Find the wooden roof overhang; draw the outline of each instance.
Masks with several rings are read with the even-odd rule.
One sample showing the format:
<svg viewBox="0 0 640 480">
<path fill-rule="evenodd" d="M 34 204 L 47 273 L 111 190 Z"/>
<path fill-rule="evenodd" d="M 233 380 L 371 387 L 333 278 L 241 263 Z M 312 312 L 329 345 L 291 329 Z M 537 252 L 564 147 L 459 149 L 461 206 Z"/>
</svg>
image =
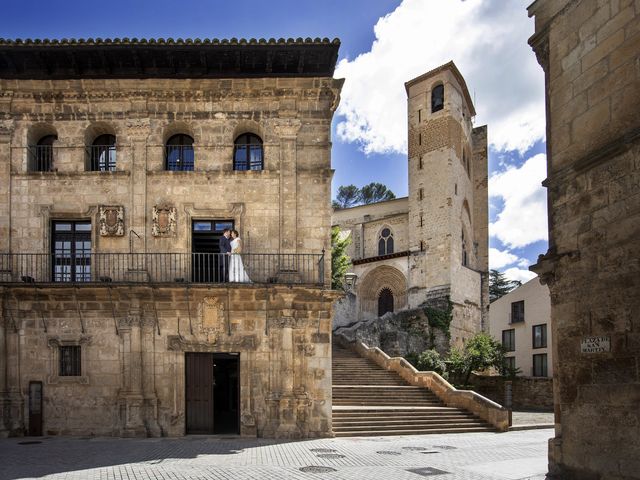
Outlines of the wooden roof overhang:
<svg viewBox="0 0 640 480">
<path fill-rule="evenodd" d="M 241 78 L 274 77 L 332 77 L 338 56 L 340 40 L 318 39 L 239 39 L 224 40 L 212 39 L 199 40 L 129 39 L 109 39 L 65 40 L 12 40 L 0 39 L 0 79 L 58 79 L 115 78 L 119 79 L 132 78 L 138 79 L 153 78 Z"/>
</svg>

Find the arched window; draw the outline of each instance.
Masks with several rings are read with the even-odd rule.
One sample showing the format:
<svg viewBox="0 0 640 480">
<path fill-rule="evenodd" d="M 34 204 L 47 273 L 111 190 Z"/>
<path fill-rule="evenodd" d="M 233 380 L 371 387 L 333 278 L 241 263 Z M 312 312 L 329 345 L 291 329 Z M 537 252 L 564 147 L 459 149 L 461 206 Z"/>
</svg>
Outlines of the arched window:
<svg viewBox="0 0 640 480">
<path fill-rule="evenodd" d="M 261 138 L 254 134 L 246 133 L 237 137 L 234 143 L 234 148 L 233 169 L 241 171 L 252 170 L 263 170 L 263 143 Z"/>
<path fill-rule="evenodd" d="M 383 255 L 390 254 L 394 252 L 394 241 L 393 234 L 390 229 L 385 227 L 380 233 L 378 244 L 378 255 Z"/>
<path fill-rule="evenodd" d="M 116 171 L 116 136 L 109 134 L 105 134 L 97 137 L 93 142 L 91 146 L 87 147 L 88 153 L 88 171 Z"/>
<path fill-rule="evenodd" d="M 461 238 L 462 256 L 462 265 L 467 267 L 468 263 L 468 258 L 466 246 L 466 241 L 465 237 L 464 230 L 462 230 Z"/>
<path fill-rule="evenodd" d="M 386 313 L 390 312 L 394 312 L 394 297 L 392 291 L 388 288 L 383 288 L 380 292 L 378 296 L 378 317 L 382 316 Z"/>
<path fill-rule="evenodd" d="M 30 147 L 29 171 L 38 172 L 42 172 L 53 171 L 54 167 L 54 155 L 53 144 L 57 139 L 57 135 L 47 135 L 42 137 L 41 137 L 35 145 Z"/>
<path fill-rule="evenodd" d="M 185 134 L 176 134 L 169 138 L 166 144 L 166 161 L 165 166 L 166 170 L 175 171 L 194 171 L 194 161 L 193 138 Z"/>
<path fill-rule="evenodd" d="M 436 112 L 443 109 L 444 105 L 444 85 L 440 84 L 433 88 L 431 97 L 432 113 Z"/>
</svg>

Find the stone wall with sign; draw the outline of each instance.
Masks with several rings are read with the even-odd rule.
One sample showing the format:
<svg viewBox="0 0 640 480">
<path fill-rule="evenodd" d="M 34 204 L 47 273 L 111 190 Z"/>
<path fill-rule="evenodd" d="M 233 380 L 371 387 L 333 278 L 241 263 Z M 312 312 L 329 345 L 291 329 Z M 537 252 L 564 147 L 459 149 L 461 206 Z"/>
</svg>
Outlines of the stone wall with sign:
<svg viewBox="0 0 640 480">
<path fill-rule="evenodd" d="M 555 413 L 556 433 L 549 445 L 550 477 L 566 479 L 636 479 L 640 471 L 640 369 L 640 240 L 640 37 L 640 6 L 637 1 L 537 0 L 529 6 L 529 14 L 535 17 L 535 34 L 529 40 L 545 73 L 547 128 L 548 177 L 544 182 L 548 192 L 549 218 L 549 249 L 532 268 L 549 287 L 551 298 L 551 323 L 553 331 Z"/>
</svg>

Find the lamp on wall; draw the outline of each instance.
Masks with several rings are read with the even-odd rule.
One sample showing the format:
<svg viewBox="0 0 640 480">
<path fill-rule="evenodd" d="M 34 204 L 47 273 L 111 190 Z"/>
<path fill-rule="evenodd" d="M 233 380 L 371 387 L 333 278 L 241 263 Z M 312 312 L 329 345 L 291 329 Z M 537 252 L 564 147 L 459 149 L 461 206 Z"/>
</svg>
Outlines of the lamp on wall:
<svg viewBox="0 0 640 480">
<path fill-rule="evenodd" d="M 355 290 L 355 288 L 358 276 L 354 273 L 350 272 L 345 274 L 344 281 L 344 287 L 347 292 L 349 292 Z"/>
</svg>

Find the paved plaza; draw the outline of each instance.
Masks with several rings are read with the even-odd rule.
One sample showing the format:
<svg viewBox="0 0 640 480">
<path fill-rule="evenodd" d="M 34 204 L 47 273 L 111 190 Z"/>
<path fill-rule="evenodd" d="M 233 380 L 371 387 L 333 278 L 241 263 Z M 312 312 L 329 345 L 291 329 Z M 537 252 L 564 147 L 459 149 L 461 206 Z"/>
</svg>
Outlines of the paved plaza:
<svg viewBox="0 0 640 480">
<path fill-rule="evenodd" d="M 301 441 L 282 441 L 228 437 L 191 436 L 182 438 L 145 439 L 32 437 L 0 439 L 0 478 L 10 480 L 27 478 L 107 480 L 258 479 L 264 480 L 297 479 L 370 479 L 417 480 L 421 478 L 479 480 L 507 480 L 528 479 L 543 480 L 547 469 L 547 440 L 554 435 L 550 428 L 502 433 L 481 433 L 387 437 L 336 438 Z"/>
</svg>

